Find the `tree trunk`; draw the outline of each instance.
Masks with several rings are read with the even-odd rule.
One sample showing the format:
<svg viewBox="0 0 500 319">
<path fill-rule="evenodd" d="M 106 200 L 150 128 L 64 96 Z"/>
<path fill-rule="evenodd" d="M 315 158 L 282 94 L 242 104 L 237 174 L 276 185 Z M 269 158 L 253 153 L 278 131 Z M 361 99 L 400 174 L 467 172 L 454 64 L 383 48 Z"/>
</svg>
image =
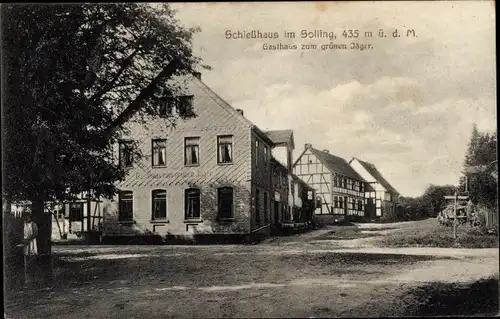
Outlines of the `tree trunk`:
<svg viewBox="0 0 500 319">
<path fill-rule="evenodd" d="M 52 223 L 51 218 L 51 213 L 44 213 L 44 201 L 40 199 L 35 199 L 32 203 L 32 217 L 38 228 L 38 235 L 36 238 L 37 241 L 38 255 L 34 257 L 34 267 L 38 270 L 35 274 L 34 282 L 38 285 L 45 286 L 51 284 L 53 277 L 52 267 L 51 244 Z"/>
<path fill-rule="evenodd" d="M 39 255 L 51 255 L 51 234 L 52 232 L 51 217 L 50 213 L 44 213 L 44 200 L 37 199 L 32 202 L 32 212 L 33 220 L 36 224 L 38 228 L 37 245 Z"/>
</svg>

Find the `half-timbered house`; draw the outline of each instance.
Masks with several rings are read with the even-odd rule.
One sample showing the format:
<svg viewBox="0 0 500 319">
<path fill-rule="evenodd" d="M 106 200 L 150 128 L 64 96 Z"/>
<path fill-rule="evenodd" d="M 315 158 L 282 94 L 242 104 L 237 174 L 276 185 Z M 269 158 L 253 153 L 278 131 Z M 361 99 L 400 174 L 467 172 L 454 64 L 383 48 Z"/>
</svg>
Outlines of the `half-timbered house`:
<svg viewBox="0 0 500 319">
<path fill-rule="evenodd" d="M 103 203 L 103 236 L 105 240 L 150 235 L 168 240 L 202 238 L 207 236 L 227 239 L 232 237 L 243 238 L 257 234 L 268 234 L 270 230 L 272 201 L 274 197 L 271 172 L 271 150 L 274 145 L 270 138 L 244 116 L 242 111 L 235 109 L 204 84 L 199 74 L 182 78 L 183 91 L 181 95 L 166 99 L 165 104 L 159 106 L 159 116 L 148 119 L 146 124 L 130 121 L 127 126 L 129 132 L 115 147 L 119 162 L 129 171 L 125 179 L 117 185 L 120 191 L 113 200 Z M 130 145 L 134 140 L 143 157 L 135 158 Z M 175 128 L 168 124 L 173 118 L 177 121 Z"/>
<path fill-rule="evenodd" d="M 343 158 L 330 154 L 328 150 L 321 151 L 313 148 L 311 144 L 305 144 L 305 149 L 293 165 L 294 174 L 316 190 L 317 205 L 314 213 L 320 215 L 327 214 L 342 217 L 364 218 L 364 194 L 367 188 L 372 189 L 365 181 Z"/>
<path fill-rule="evenodd" d="M 374 164 L 363 161 L 353 157 L 349 162 L 349 165 L 371 185 L 371 189 L 366 191 L 365 196 L 367 203 L 365 211 L 366 217 L 377 219 L 382 217 L 386 213 L 394 213 L 397 208 L 398 199 L 400 194 L 383 176 Z"/>
</svg>

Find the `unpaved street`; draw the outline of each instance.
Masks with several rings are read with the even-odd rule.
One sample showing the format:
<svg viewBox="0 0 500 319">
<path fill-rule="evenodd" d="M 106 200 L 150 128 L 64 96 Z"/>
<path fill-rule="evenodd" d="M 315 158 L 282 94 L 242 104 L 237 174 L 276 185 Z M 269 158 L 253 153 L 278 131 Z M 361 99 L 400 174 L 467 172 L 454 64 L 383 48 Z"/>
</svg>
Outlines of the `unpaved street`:
<svg viewBox="0 0 500 319">
<path fill-rule="evenodd" d="M 498 249 L 468 249 L 419 247 L 397 248 L 377 247 L 376 235 L 370 237 L 341 240 L 324 239 L 331 229 L 327 228 L 294 236 L 269 239 L 259 245 L 243 246 L 232 245 L 214 246 L 55 246 L 54 251 L 58 257 L 55 266 L 56 283 L 54 287 L 41 291 L 23 291 L 12 294 L 5 304 L 10 318 L 112 318 L 133 317 L 150 318 L 179 317 L 304 317 L 420 315 L 432 310 L 434 314 L 445 311 L 460 314 L 468 308 L 442 306 L 436 309 L 431 307 L 430 293 L 424 292 L 433 287 L 437 296 L 444 296 L 444 291 L 453 288 L 449 302 L 459 302 L 465 307 L 469 301 L 462 299 L 460 291 L 483 279 L 498 278 Z M 488 282 L 479 289 L 495 286 Z"/>
</svg>

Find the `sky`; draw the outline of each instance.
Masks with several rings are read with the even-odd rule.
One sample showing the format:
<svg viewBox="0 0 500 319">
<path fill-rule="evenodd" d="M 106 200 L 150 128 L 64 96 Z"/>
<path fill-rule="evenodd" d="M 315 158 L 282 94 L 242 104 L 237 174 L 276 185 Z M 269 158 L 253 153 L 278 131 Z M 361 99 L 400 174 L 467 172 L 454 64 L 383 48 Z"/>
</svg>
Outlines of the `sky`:
<svg viewBox="0 0 500 319">
<path fill-rule="evenodd" d="M 333 154 L 348 160 L 354 157 L 373 163 L 403 196 L 420 196 L 430 184 L 457 184 L 474 122 L 481 131 L 496 131 L 495 9 L 491 1 L 415 2 L 362 2 L 186 3 L 171 4 L 177 11 L 176 17 L 185 26 L 199 26 L 202 31 L 194 36 L 194 50 L 212 70 L 202 70 L 202 80 L 235 108 L 242 109 L 246 117 L 261 129 L 293 129 L 295 141 L 294 160 L 298 157 L 308 142 L 320 150 L 327 149 Z M 226 39 L 228 29 L 231 33 L 257 30 L 263 33 L 278 33 L 279 39 Z M 301 30 L 318 33 L 335 32 L 336 38 L 333 42 L 326 38 L 301 38 Z M 297 45 L 297 50 L 263 50 L 264 45 L 280 44 Z M 323 44 L 347 44 L 347 50 L 321 50 Z M 350 50 L 351 42 L 373 45 L 371 49 Z M 359 30 L 358 38 L 343 38 L 343 30 Z M 284 31 L 295 31 L 296 39 L 285 39 Z M 317 49 L 301 49 L 304 44 L 317 44 Z M 392 34 L 397 29 L 402 36 L 394 38 Z M 406 34 L 407 29 L 413 29 L 416 36 Z M 378 37 L 381 28 L 388 37 Z M 363 37 L 366 31 L 372 31 L 372 37 Z"/>
</svg>

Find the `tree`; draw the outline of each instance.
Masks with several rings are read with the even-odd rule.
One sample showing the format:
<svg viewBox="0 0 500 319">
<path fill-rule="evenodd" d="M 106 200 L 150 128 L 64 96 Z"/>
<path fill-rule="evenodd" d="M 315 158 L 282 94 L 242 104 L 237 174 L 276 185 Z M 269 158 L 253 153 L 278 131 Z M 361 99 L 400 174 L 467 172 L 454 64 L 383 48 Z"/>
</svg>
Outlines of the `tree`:
<svg viewBox="0 0 500 319">
<path fill-rule="evenodd" d="M 113 159 L 112 145 L 125 130 L 123 124 L 136 115 L 139 120 L 156 113 L 158 105 L 167 97 L 176 95 L 182 88 L 182 83 L 176 84 L 169 81 L 172 77 L 191 73 L 201 65 L 201 60 L 192 53 L 191 37 L 198 29 L 186 29 L 174 18 L 175 12 L 166 4 L 151 6 L 147 4 L 117 3 L 116 4 L 32 5 L 2 4 L 2 33 L 4 52 L 2 63 L 4 74 L 4 105 L 2 118 L 3 172 L 3 197 L 8 201 L 29 199 L 32 203 L 33 217 L 39 228 L 39 251 L 43 254 L 50 253 L 51 217 L 43 212 L 43 202 L 70 200 L 82 192 L 88 192 L 93 198 L 103 196 L 109 198 L 116 192 L 115 183 L 123 179 L 126 173 Z M 174 125 L 176 121 L 172 119 L 165 125 Z"/>
<path fill-rule="evenodd" d="M 470 142 L 469 143 L 464 162 L 464 176 L 468 176 L 466 179 L 462 177 L 460 181 L 460 189 L 465 189 L 465 180 L 467 180 L 467 187 L 472 201 L 477 204 L 481 203 L 492 208 L 497 207 L 497 180 L 487 171 L 493 164 L 497 159 L 497 131 L 492 134 L 485 133 L 478 130 L 476 125 L 474 125 Z M 473 174 L 470 173 L 471 168 L 477 168 Z"/>
<path fill-rule="evenodd" d="M 444 196 L 453 195 L 457 189 L 454 185 L 446 185 L 442 186 L 438 185 L 430 185 L 426 190 L 422 196 L 423 204 L 426 212 L 426 216 L 436 217 L 439 213 L 445 206 L 447 202 Z"/>
</svg>

